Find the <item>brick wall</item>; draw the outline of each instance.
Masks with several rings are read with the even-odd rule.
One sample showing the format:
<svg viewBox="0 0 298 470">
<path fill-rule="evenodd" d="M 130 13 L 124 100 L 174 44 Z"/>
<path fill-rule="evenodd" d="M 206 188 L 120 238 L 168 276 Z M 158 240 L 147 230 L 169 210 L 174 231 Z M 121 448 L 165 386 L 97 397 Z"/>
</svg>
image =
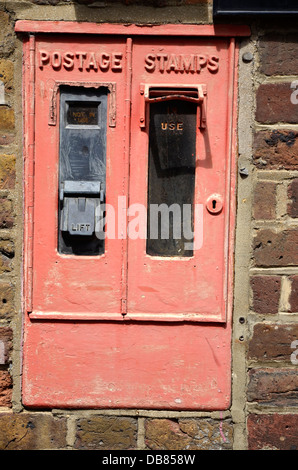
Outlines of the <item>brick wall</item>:
<svg viewBox="0 0 298 470">
<path fill-rule="evenodd" d="M 11 359 L 13 335 L 12 324 L 15 315 L 14 302 L 16 293 L 14 286 L 14 239 L 13 235 L 15 223 L 15 205 L 14 201 L 15 195 L 15 165 L 16 161 L 14 149 L 15 133 L 14 92 L 14 65 L 12 57 L 14 53 L 15 39 L 10 17 L 6 12 L 0 10 L 0 75 L 1 85 L 0 96 L 1 100 L 0 107 L 0 276 L 1 280 L 0 287 L 0 409 L 12 408 L 12 394 L 13 384 L 11 368 Z"/>
<path fill-rule="evenodd" d="M 254 173 L 253 202 L 252 216 L 253 220 L 253 255 L 250 281 L 251 293 L 251 337 L 249 342 L 247 355 L 248 365 L 248 386 L 247 390 L 248 414 L 248 449 L 297 449 L 298 439 L 297 428 L 298 382 L 295 341 L 298 335 L 297 310 L 298 220 L 297 216 L 298 158 L 297 150 L 298 140 L 297 130 L 298 116 L 298 105 L 294 103 L 292 83 L 297 79 L 297 63 L 298 49 L 297 34 L 279 32 L 266 32 L 259 36 L 256 78 L 256 102 L 253 150 Z"/>
<path fill-rule="evenodd" d="M 72 3 L 60 0 L 17 0 L 0 7 L 0 79 L 4 87 L 4 100 L 0 105 L 0 411 L 0 449 L 100 449 L 104 450 L 121 449 L 173 450 L 178 449 L 295 449 L 298 444 L 297 346 L 293 343 L 298 340 L 298 121 L 298 104 L 294 103 L 292 83 L 298 79 L 297 70 L 298 45 L 297 34 L 287 32 L 288 27 L 254 26 L 250 42 L 255 49 L 252 73 L 246 80 L 252 80 L 252 95 L 244 98 L 255 103 L 250 111 L 252 124 L 253 140 L 248 157 L 251 172 L 246 183 L 247 199 L 252 201 L 250 215 L 243 215 L 239 206 L 238 220 L 243 224 L 250 249 L 247 264 L 235 268 L 240 280 L 236 295 L 241 298 L 241 290 L 249 292 L 249 304 L 244 311 L 235 305 L 234 315 L 242 326 L 241 336 L 233 338 L 246 351 L 238 357 L 234 348 L 233 364 L 241 381 L 241 386 L 234 389 L 232 407 L 224 412 L 183 412 L 145 410 L 93 410 L 77 411 L 55 410 L 48 412 L 27 410 L 22 406 L 20 384 L 22 323 L 21 312 L 22 177 L 22 173 L 21 49 L 13 29 L 15 19 L 61 19 L 74 19 L 94 20 L 97 15 L 117 18 L 118 7 L 123 19 L 128 14 L 145 22 L 159 21 L 161 13 L 172 21 L 181 21 L 181 11 L 185 22 L 210 22 L 210 2 L 202 0 L 158 0 L 150 2 L 127 0 L 116 2 L 83 0 Z M 236 253 L 241 253 L 241 241 L 237 240 Z M 138 7 L 146 5 L 142 10 L 133 10 L 134 4 Z M 108 10 L 112 2 L 114 14 Z M 240 131 L 240 139 L 245 139 Z"/>
</svg>

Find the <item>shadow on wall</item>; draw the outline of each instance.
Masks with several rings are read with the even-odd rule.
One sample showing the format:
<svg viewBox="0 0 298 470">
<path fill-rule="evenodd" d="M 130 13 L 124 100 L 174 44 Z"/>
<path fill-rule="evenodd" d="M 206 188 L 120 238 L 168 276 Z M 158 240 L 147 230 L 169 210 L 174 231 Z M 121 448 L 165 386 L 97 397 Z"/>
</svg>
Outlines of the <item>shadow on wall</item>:
<svg viewBox="0 0 298 470">
<path fill-rule="evenodd" d="M 182 4 L 184 0 L 105 0 L 107 1 L 101 0 L 71 0 L 75 2 L 75 3 L 88 5 L 95 4 L 99 6 L 109 6 L 112 4 L 116 4 L 133 5 L 131 4 L 146 6 L 154 6 L 158 7 L 171 6 L 178 6 Z M 51 0 L 56 3 L 57 4 L 59 0 Z"/>
<path fill-rule="evenodd" d="M 109 7 L 120 4 L 128 6 L 131 5 L 139 5 L 147 7 L 157 7 L 176 6 L 180 6 L 184 3 L 184 0 L 31 0 L 33 3 L 41 5 L 49 5 L 56 6 L 65 4 L 69 3 L 70 4 L 84 5 L 96 7 Z M 192 3 L 208 3 L 208 0 L 192 0 Z"/>
<path fill-rule="evenodd" d="M 117 14 L 120 16 L 116 19 L 119 21 L 127 21 L 129 17 L 129 11 L 131 10 L 125 7 L 132 6 L 141 6 L 147 10 L 148 10 L 148 7 L 163 7 L 171 5 L 173 6 L 179 4 L 181 5 L 181 0 L 71 0 L 74 5 L 77 20 L 85 19 L 86 11 L 82 11 L 82 5 L 89 7 L 90 14 L 94 20 L 95 12 L 97 12 L 99 18 L 101 16 L 99 13 L 101 9 L 110 10 L 117 8 Z M 56 1 L 58 0 L 51 0 Z"/>
<path fill-rule="evenodd" d="M 56 6 L 69 5 L 73 7 L 77 21 L 91 21 L 100 22 L 111 21 L 115 22 L 154 23 L 160 23 L 177 22 L 179 17 L 179 22 L 196 23 L 204 23 L 208 22 L 208 8 L 209 0 L 31 0 L 33 3 L 41 5 L 51 5 Z M 179 15 L 177 15 L 177 9 L 174 7 L 179 7 Z"/>
</svg>

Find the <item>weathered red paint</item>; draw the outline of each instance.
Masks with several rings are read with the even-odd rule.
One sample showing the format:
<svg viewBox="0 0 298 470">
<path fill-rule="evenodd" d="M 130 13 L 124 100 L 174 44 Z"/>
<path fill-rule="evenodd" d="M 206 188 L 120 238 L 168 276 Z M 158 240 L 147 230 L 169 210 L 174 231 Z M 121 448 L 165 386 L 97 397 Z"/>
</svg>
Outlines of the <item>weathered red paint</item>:
<svg viewBox="0 0 298 470">
<path fill-rule="evenodd" d="M 23 396 L 24 404 L 31 407 L 109 408 L 198 409 L 227 409 L 230 402 L 230 328 L 210 326 L 206 328 L 191 324 L 148 324 L 125 322 L 120 324 L 108 322 L 99 323 L 81 322 L 38 322 L 27 325 L 24 365 Z"/>
<path fill-rule="evenodd" d="M 23 395 L 24 405 L 31 407 L 215 409 L 225 409 L 230 405 L 231 373 L 231 333 L 235 204 L 235 185 L 236 75 L 237 53 L 233 36 L 249 34 L 246 27 L 180 26 L 146 27 L 55 22 L 34 22 L 20 21 L 15 25 L 18 32 L 33 32 L 34 36 L 24 40 L 24 178 L 25 216 L 24 261 L 24 318 Z M 189 87 L 200 84 L 208 90 L 204 100 L 206 129 L 197 128 L 196 203 L 204 205 L 204 237 L 202 247 L 190 258 L 162 259 L 146 255 L 145 240 L 124 238 L 106 239 L 106 253 L 100 257 L 64 256 L 57 252 L 57 215 L 59 136 L 58 114 L 59 85 L 69 84 L 99 87 L 101 83 L 110 87 L 107 135 L 107 202 L 118 208 L 118 196 L 126 197 L 127 206 L 136 203 L 146 206 L 148 133 L 140 124 L 144 103 L 140 88 L 154 84 Z M 208 208 L 208 197 L 218 194 L 223 208 L 215 215 Z M 183 65 L 181 70 L 174 70 L 177 56 Z M 95 53 L 99 54 L 96 71 L 92 64 Z M 172 61 L 165 70 L 165 52 Z M 125 215 L 124 230 L 131 219 Z M 89 36 L 101 32 L 101 37 Z"/>
<path fill-rule="evenodd" d="M 228 240 L 233 231 L 229 210 L 234 209 L 230 196 L 229 168 L 233 155 L 230 148 L 229 130 L 231 126 L 233 93 L 234 89 L 234 42 L 226 39 L 207 40 L 202 38 L 197 46 L 193 39 L 184 39 L 183 44 L 178 40 L 158 39 L 150 39 L 150 55 L 155 56 L 162 54 L 176 57 L 183 54 L 189 58 L 195 49 L 209 57 L 217 56 L 219 65 L 217 73 L 208 71 L 206 67 L 198 73 L 167 73 L 166 68 L 162 74 L 157 68 L 144 74 L 144 58 L 148 52 L 148 42 L 141 39 L 135 39 L 133 52 L 132 121 L 132 144 L 130 162 L 130 204 L 136 203 L 146 205 L 147 195 L 147 166 L 148 133 L 140 131 L 140 109 L 142 109 L 142 96 L 140 92 L 140 83 L 152 84 L 165 83 L 175 89 L 178 77 L 182 84 L 192 85 L 201 84 L 207 88 L 206 106 L 207 119 L 205 130 L 197 132 L 196 190 L 195 203 L 204 205 L 203 216 L 202 248 L 195 250 L 193 257 L 184 259 L 151 257 L 146 254 L 145 241 L 139 239 L 130 244 L 128 252 L 128 266 L 133 266 L 133 270 L 128 270 L 128 317 L 132 319 L 176 320 L 209 321 L 225 321 L 227 312 L 227 289 L 230 282 L 228 278 L 229 250 Z M 215 216 L 206 210 L 207 199 L 215 192 L 220 193 L 225 202 L 222 212 Z"/>
<path fill-rule="evenodd" d="M 241 37 L 250 35 L 250 27 L 246 25 L 226 25 L 222 24 L 214 25 L 189 25 L 166 24 L 152 26 L 129 24 L 122 25 L 118 24 L 78 22 L 58 21 L 40 21 L 18 20 L 15 28 L 16 32 L 38 33 L 71 34 L 96 34 L 123 35 L 128 37 L 132 35 L 161 36 L 190 36 L 199 37 L 206 36 L 210 37 L 214 36 L 221 37 Z"/>
</svg>

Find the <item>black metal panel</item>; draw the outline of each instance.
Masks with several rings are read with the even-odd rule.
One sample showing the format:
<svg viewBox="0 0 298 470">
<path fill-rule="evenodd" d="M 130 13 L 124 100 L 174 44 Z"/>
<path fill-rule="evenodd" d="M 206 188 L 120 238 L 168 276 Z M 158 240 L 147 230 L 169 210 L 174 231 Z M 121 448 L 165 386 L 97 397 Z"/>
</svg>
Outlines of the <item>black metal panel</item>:
<svg viewBox="0 0 298 470">
<path fill-rule="evenodd" d="M 286 16 L 298 14 L 298 4 L 297 0 L 213 0 L 213 11 L 214 17 L 227 16 L 260 15 L 281 15 Z"/>
<path fill-rule="evenodd" d="M 189 233 L 193 233 L 193 209 L 195 182 L 196 145 L 197 105 L 189 102 L 177 100 L 168 101 L 150 104 L 149 151 L 148 185 L 147 254 L 154 256 L 192 256 L 193 253 L 186 244 L 193 241 L 193 237 L 189 239 Z M 164 205 L 163 217 L 158 219 L 156 210 L 159 205 Z M 162 238 L 167 231 L 166 224 L 169 224 L 169 238 Z M 183 214 L 188 216 L 183 225 Z"/>
<path fill-rule="evenodd" d="M 97 238 L 95 233 L 89 236 L 82 230 L 77 236 L 64 229 L 64 222 L 60 219 L 69 213 L 68 208 L 69 196 L 78 207 L 89 207 L 89 215 L 82 211 L 82 225 L 74 222 L 75 226 L 95 227 L 95 220 L 90 221 L 93 203 L 94 211 L 100 203 L 100 194 L 94 194 L 86 189 L 86 194 L 81 193 L 64 196 L 61 200 L 61 193 L 66 182 L 82 182 L 84 187 L 88 188 L 88 182 L 99 182 L 103 194 L 105 193 L 106 175 L 106 144 L 107 122 L 107 88 L 91 89 L 76 87 L 62 87 L 60 91 L 60 144 L 59 167 L 59 232 L 58 249 L 60 253 L 82 255 L 98 255 L 104 253 L 104 240 Z"/>
<path fill-rule="evenodd" d="M 75 125 L 98 125 L 98 103 L 91 103 L 73 102 L 69 102 L 68 106 L 67 115 L 67 123 Z"/>
</svg>

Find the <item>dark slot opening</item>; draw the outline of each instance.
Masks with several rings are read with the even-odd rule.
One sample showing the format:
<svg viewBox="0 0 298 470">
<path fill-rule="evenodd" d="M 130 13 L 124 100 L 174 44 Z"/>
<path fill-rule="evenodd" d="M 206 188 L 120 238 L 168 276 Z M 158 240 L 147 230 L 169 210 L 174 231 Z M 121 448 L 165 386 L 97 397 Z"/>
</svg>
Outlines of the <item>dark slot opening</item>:
<svg viewBox="0 0 298 470">
<path fill-rule="evenodd" d="M 176 95 L 184 96 L 198 99 L 198 89 L 196 88 L 186 88 L 188 89 L 180 88 L 182 89 L 177 88 L 173 88 L 161 87 L 157 88 L 151 87 L 149 93 L 149 98 L 161 97 L 165 96 Z"/>
<path fill-rule="evenodd" d="M 193 255 L 193 250 L 189 249 L 189 243 L 193 242 L 194 222 L 193 218 L 194 210 L 195 168 L 196 158 L 196 128 L 197 104 L 191 102 L 174 99 L 150 104 L 149 141 L 148 191 L 147 254 L 154 256 L 175 256 L 184 257 Z M 172 90 L 177 94 L 177 90 Z"/>
</svg>

